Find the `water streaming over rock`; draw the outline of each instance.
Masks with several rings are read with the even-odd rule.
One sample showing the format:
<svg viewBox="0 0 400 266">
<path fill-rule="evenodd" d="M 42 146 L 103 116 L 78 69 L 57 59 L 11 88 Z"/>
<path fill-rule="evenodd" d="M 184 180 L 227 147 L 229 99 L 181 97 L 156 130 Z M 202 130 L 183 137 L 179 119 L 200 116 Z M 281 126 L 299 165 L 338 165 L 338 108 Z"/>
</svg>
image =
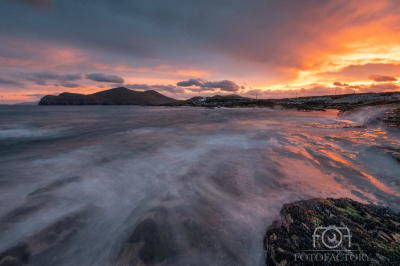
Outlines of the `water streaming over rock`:
<svg viewBox="0 0 400 266">
<path fill-rule="evenodd" d="M 383 129 L 376 123 L 363 126 L 365 114 L 357 113 L 347 117 L 337 117 L 337 111 L 319 112 L 299 112 L 287 110 L 253 109 L 213 109 L 116 106 L 0 106 L 0 263 L 13 260 L 35 265 L 264 265 L 263 237 L 268 226 L 276 219 L 283 204 L 298 200 L 319 197 L 349 197 L 360 202 L 384 205 L 398 210 L 400 203 L 400 163 L 381 147 L 394 150 L 400 146 L 400 131 Z M 368 110 L 368 117 L 383 110 Z"/>
</svg>

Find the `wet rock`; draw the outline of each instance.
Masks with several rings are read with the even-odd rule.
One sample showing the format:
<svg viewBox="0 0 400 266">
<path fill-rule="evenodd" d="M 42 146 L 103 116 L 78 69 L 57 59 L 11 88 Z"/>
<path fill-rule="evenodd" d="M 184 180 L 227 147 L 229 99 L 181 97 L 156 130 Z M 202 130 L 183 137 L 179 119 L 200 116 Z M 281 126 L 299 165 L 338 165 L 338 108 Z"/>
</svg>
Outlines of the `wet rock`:
<svg viewBox="0 0 400 266">
<path fill-rule="evenodd" d="M 378 152 L 382 153 L 387 155 L 396 161 L 400 163 L 400 150 L 399 148 L 389 147 L 383 147 L 373 146 L 369 148 L 369 150 L 374 149 L 378 150 Z"/>
<path fill-rule="evenodd" d="M 18 266 L 26 264 L 29 258 L 30 254 L 29 250 L 28 249 L 28 244 L 24 243 L 22 243 L 12 247 L 5 251 L 0 253 L 0 266 Z"/>
<path fill-rule="evenodd" d="M 100 211 L 97 206 L 87 205 L 86 206 L 77 211 L 65 216 L 56 222 L 30 237 L 25 241 L 29 246 L 29 250 L 31 254 L 29 261 L 30 264 L 35 265 L 61 265 L 67 259 L 75 255 L 74 252 L 80 252 L 73 248 L 74 242 L 74 238 L 89 224 L 93 221 L 94 214 Z"/>
<path fill-rule="evenodd" d="M 399 265 L 400 261 L 400 214 L 384 207 L 363 204 L 347 198 L 337 199 L 315 199 L 300 201 L 284 205 L 281 211 L 285 218 L 284 222 L 276 222 L 268 231 L 265 237 L 266 261 L 268 265 L 391 265 Z"/>
<path fill-rule="evenodd" d="M 108 261 L 108 266 L 151 265 L 246 265 L 236 250 L 234 246 L 241 246 L 240 252 L 250 251 L 251 247 L 245 240 L 249 230 L 246 225 L 239 221 L 224 220 L 219 210 L 215 209 L 211 206 L 194 208 L 189 206 L 176 206 L 168 208 L 162 206 L 158 206 L 145 213 L 139 221 L 135 222 L 133 226 L 128 225 L 123 231 L 120 238 L 112 249 Z M 234 240 L 238 242 L 233 244 L 232 239 L 228 239 L 226 232 L 234 232 L 243 232 L 237 235 Z"/>
<path fill-rule="evenodd" d="M 170 221 L 169 220 L 167 208 L 162 207 L 157 207 L 145 215 L 141 220 L 136 223 L 130 233 L 126 242 L 116 246 L 110 257 L 108 265 L 130 265 L 134 264 L 143 265 L 151 265 L 171 260 L 180 253 L 180 249 L 175 239 Z"/>
<path fill-rule="evenodd" d="M 397 106 L 397 107 L 391 109 L 387 111 L 383 114 L 376 118 L 380 120 L 388 127 L 400 128 L 400 107 Z"/>
<path fill-rule="evenodd" d="M 0 266 L 17 265 L 61 265 L 69 258 L 77 255 L 73 253 L 80 252 L 73 248 L 74 243 L 73 238 L 86 226 L 90 223 L 94 213 L 100 211 L 96 206 L 88 205 L 79 210 L 63 217 L 49 226 L 32 235 L 27 237 L 19 244 L 0 253 Z"/>
<path fill-rule="evenodd" d="M 25 203 L 21 206 L 16 208 L 8 213 L 3 217 L 0 218 L 0 233 L 5 231 L 11 228 L 13 224 L 17 223 L 25 219 L 31 215 L 57 202 L 57 197 L 50 193 L 73 182 L 77 182 L 81 180 L 81 177 L 77 176 L 66 178 L 67 179 L 58 180 L 44 187 L 38 189 L 28 195 L 27 195 Z"/>
<path fill-rule="evenodd" d="M 37 189 L 37 190 L 31 193 L 27 196 L 27 199 L 42 194 L 52 192 L 69 184 L 74 182 L 78 182 L 82 180 L 82 177 L 78 176 L 75 176 L 67 178 L 61 180 L 57 180 L 45 187 Z"/>
<path fill-rule="evenodd" d="M 390 102 L 388 104 L 384 104 L 376 106 L 377 110 L 382 109 L 382 112 L 378 115 L 367 117 L 366 121 L 363 122 L 364 124 L 381 126 L 387 128 L 388 130 L 392 129 L 396 130 L 396 129 L 400 128 L 400 105 L 397 103 L 394 104 Z M 338 112 L 338 117 L 345 117 L 353 114 L 363 110 L 369 110 L 362 108 L 365 106 L 359 107 L 361 106 L 354 106 L 351 108 L 340 109 L 339 114 Z"/>
<path fill-rule="evenodd" d="M 335 109 L 340 110 L 343 112 L 349 111 L 360 107 L 380 105 L 395 104 L 400 102 L 400 96 L 399 92 L 389 92 L 387 93 L 372 93 L 350 94 L 306 97 L 292 98 L 283 99 L 278 102 L 278 104 L 285 108 L 302 110 L 305 111 L 323 111 L 326 109 Z"/>
</svg>

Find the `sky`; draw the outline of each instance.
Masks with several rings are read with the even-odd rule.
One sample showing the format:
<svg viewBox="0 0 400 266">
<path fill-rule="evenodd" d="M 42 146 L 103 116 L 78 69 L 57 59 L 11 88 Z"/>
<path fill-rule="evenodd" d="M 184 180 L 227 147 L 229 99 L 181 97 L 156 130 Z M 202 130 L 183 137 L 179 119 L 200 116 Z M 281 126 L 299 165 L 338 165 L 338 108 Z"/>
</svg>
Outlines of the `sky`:
<svg viewBox="0 0 400 266">
<path fill-rule="evenodd" d="M 305 0 L 301 1 L 271 0 L 168 0 L 154 0 L 150 1 L 126 0 L 1 0 L 0 8 L 0 104 L 37 101 L 45 95 L 66 92 L 89 94 L 99 91 L 122 86 L 135 90 L 155 90 L 167 96 L 179 99 L 187 99 L 194 96 L 237 94 L 248 97 L 268 98 L 390 91 L 400 90 L 400 1 Z"/>
</svg>

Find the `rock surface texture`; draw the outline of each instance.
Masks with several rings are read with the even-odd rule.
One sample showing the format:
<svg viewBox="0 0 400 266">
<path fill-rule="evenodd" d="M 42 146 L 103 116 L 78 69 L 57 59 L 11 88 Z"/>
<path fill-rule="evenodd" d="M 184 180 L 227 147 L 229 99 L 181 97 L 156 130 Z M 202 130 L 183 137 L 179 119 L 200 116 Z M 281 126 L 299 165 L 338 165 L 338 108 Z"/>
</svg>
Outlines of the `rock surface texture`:
<svg viewBox="0 0 400 266">
<path fill-rule="evenodd" d="M 175 206 L 171 208 L 167 208 L 162 206 L 156 206 L 134 223 L 127 222 L 119 240 L 115 244 L 111 251 L 108 261 L 107 266 L 131 266 L 172 265 L 176 266 L 191 265 L 249 265 L 234 250 L 234 246 L 241 246 L 241 252 L 248 252 L 251 248 L 251 243 L 246 243 L 245 236 L 251 233 L 251 229 L 242 222 L 238 221 L 234 223 L 230 221 L 225 221 L 221 223 L 217 217 L 219 213 L 216 213 L 210 217 L 204 217 L 196 220 L 189 209 L 183 206 Z M 233 240 L 228 241 L 227 236 L 225 232 L 235 231 L 240 228 L 241 233 Z M 134 210 L 132 217 L 137 216 Z"/>
<path fill-rule="evenodd" d="M 299 110 L 316 110 L 335 109 L 343 111 L 351 110 L 357 108 L 367 106 L 371 106 L 391 104 L 400 103 L 400 92 L 386 92 L 384 93 L 374 93 L 352 94 L 335 95 L 325 96 L 304 97 L 283 99 L 277 103 L 285 108 L 295 108 Z"/>
<path fill-rule="evenodd" d="M 400 265 L 400 214 L 384 207 L 363 204 L 347 198 L 335 199 L 315 199 L 300 201 L 284 205 L 281 211 L 284 217 L 284 221 L 276 221 L 268 231 L 265 238 L 266 256 L 266 265 L 390 265 Z"/>
</svg>

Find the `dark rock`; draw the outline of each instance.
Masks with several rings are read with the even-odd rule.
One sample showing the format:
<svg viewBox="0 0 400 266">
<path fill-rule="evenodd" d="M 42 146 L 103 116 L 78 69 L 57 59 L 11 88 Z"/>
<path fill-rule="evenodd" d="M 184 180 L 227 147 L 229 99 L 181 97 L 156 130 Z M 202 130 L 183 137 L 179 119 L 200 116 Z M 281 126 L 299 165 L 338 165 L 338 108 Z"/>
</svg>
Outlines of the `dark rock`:
<svg viewBox="0 0 400 266">
<path fill-rule="evenodd" d="M 400 149 L 398 148 L 385 146 L 385 147 L 376 146 L 372 146 L 367 148 L 367 151 L 383 154 L 400 163 Z"/>
<path fill-rule="evenodd" d="M 285 218 L 283 222 L 270 228 L 265 236 L 265 242 L 267 254 L 266 261 L 268 265 L 396 265 L 400 264 L 400 214 L 384 207 L 363 204 L 347 198 L 340 199 L 315 199 L 300 201 L 284 205 L 281 212 Z M 318 262 L 315 258 L 316 254 L 327 254 L 328 258 Z M 356 255 L 358 259 L 356 263 L 350 260 L 350 256 Z M 312 235 L 316 235 L 314 243 Z M 313 255 L 315 261 L 310 261 Z M 345 228 L 349 228 L 349 234 L 345 233 L 348 232 Z M 334 229 L 339 228 L 340 233 Z M 327 245 L 322 242 L 322 237 Z M 343 260 L 341 261 L 335 260 L 335 258 Z M 344 241 L 336 241 L 340 239 Z"/>
<path fill-rule="evenodd" d="M 13 247 L 12 247 L 5 251 L 0 253 L 0 266 L 21 266 L 27 263 L 28 259 L 29 259 L 30 253 L 28 249 L 28 244 L 24 243 L 21 243 L 17 245 Z"/>
<path fill-rule="evenodd" d="M 52 183 L 45 187 L 37 189 L 37 190 L 27 195 L 25 203 L 21 206 L 16 208 L 8 213 L 4 217 L 0 218 L 0 232 L 3 232 L 11 228 L 13 224 L 17 223 L 29 216 L 35 213 L 52 204 L 56 203 L 58 199 L 50 193 L 71 183 L 80 181 L 82 177 L 76 176 L 68 178 L 62 180 L 58 180 Z"/>
<path fill-rule="evenodd" d="M 49 185 L 45 187 L 37 189 L 37 190 L 29 194 L 28 194 L 27 198 L 31 198 L 40 194 L 45 194 L 43 193 L 51 192 L 55 190 L 65 186 L 71 183 L 79 181 L 83 179 L 79 176 L 75 176 L 67 178 L 61 180 L 57 180 Z"/>
<path fill-rule="evenodd" d="M 383 114 L 376 118 L 380 120 L 388 127 L 393 127 L 400 128 L 400 106 L 395 106 L 397 107 L 392 108 Z"/>
<path fill-rule="evenodd" d="M 168 103 L 174 102 L 178 102 L 177 100 L 167 97 L 155 91 L 151 90 L 141 92 L 128 89 L 123 87 L 122 87 L 112 89 L 98 92 L 93 94 L 87 95 L 82 94 L 70 93 L 65 92 L 57 96 L 51 95 L 47 95 L 40 100 L 39 105 L 150 105 Z"/>
<path fill-rule="evenodd" d="M 163 207 L 156 207 L 141 219 L 133 228 L 126 242 L 121 245 L 117 245 L 114 249 L 109 260 L 109 265 L 128 265 L 140 262 L 139 264 L 151 265 L 173 259 L 175 257 L 180 253 L 180 249 L 172 233 L 173 231 L 169 219 L 167 209 Z"/>
<path fill-rule="evenodd" d="M 122 231 L 120 239 L 116 241 L 108 260 L 108 266 L 118 265 L 125 266 L 135 263 L 139 265 L 171 265 L 175 266 L 186 265 L 247 265 L 235 250 L 238 245 L 241 252 L 250 252 L 252 243 L 246 243 L 245 238 L 250 234 L 251 230 L 244 222 L 224 219 L 221 210 L 210 204 L 202 207 L 184 206 L 179 205 L 170 208 L 158 206 L 141 215 L 142 218 L 138 220 L 129 218 L 126 225 Z M 226 232 L 243 232 L 232 239 L 227 238 Z M 138 215 L 138 211 L 132 211 L 132 218 Z M 233 241 L 238 241 L 233 246 Z"/>
<path fill-rule="evenodd" d="M 80 252 L 73 248 L 74 243 L 73 238 L 90 223 L 94 213 L 100 211 L 96 206 L 88 205 L 78 210 L 65 216 L 47 227 L 32 235 L 27 237 L 19 244 L 0 253 L 0 266 L 13 265 L 61 265 L 68 259 L 75 256 L 74 252 L 78 253 Z"/>
<path fill-rule="evenodd" d="M 351 110 L 361 107 L 370 106 L 393 104 L 400 103 L 400 92 L 388 92 L 386 93 L 370 93 L 350 94 L 336 95 L 320 96 L 304 97 L 283 99 L 277 102 L 278 104 L 287 109 L 294 109 L 306 111 L 323 111 L 326 109 L 334 109 L 341 110 L 341 112 L 345 112 Z"/>
<path fill-rule="evenodd" d="M 100 211 L 98 207 L 91 205 L 87 205 L 77 211 L 67 215 L 56 222 L 30 237 L 26 241 L 29 245 L 29 250 L 31 254 L 29 260 L 29 264 L 34 265 L 61 265 L 70 258 L 77 256 L 75 253 L 79 254 L 79 250 L 75 250 L 73 247 L 74 243 L 74 238 L 89 224 L 93 221 L 94 214 Z"/>
<path fill-rule="evenodd" d="M 376 125 L 385 127 L 389 130 L 393 128 L 396 129 L 400 128 L 400 104 L 396 103 L 396 104 L 389 103 L 387 104 L 376 106 L 383 109 L 381 114 L 372 117 L 368 117 L 364 124 L 371 125 Z M 362 108 L 355 106 L 353 108 L 343 109 L 338 113 L 338 117 L 345 117 L 353 114 L 358 112 L 362 110 Z"/>
</svg>

